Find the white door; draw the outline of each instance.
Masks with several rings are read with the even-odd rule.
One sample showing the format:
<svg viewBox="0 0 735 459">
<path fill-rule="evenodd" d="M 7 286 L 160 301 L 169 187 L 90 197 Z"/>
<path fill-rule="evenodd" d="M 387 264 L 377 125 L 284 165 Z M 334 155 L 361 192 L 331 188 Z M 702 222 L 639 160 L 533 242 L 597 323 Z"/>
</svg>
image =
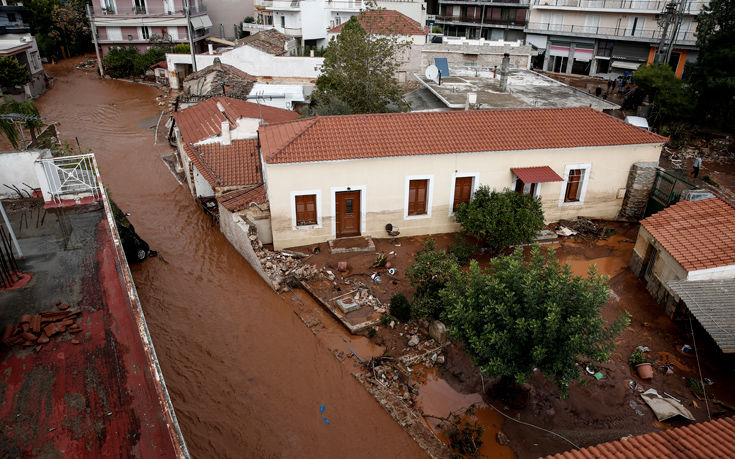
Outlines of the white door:
<svg viewBox="0 0 735 459">
<path fill-rule="evenodd" d="M 122 37 L 121 28 L 119 27 L 113 27 L 109 26 L 106 28 L 107 32 L 107 36 L 108 40 L 113 41 L 122 41 Z"/>
<path fill-rule="evenodd" d="M 553 13 L 551 19 L 551 21 L 550 30 L 557 31 L 562 31 L 564 15 L 563 13 Z"/>
</svg>

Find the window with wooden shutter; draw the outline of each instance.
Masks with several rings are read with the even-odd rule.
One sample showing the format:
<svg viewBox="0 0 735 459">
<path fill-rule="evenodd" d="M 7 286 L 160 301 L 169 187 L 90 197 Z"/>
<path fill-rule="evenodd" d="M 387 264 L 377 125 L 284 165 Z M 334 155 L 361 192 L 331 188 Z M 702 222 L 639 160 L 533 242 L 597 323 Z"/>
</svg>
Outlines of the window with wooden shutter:
<svg viewBox="0 0 735 459">
<path fill-rule="evenodd" d="M 297 226 L 317 225 L 316 196 L 312 194 L 310 195 L 305 195 L 295 196 L 296 222 Z"/>
<path fill-rule="evenodd" d="M 579 201 L 580 191 L 581 193 L 581 187 L 584 176 L 584 169 L 571 169 L 568 176 L 565 195 L 565 202 L 575 202 Z"/>
<path fill-rule="evenodd" d="M 419 180 L 410 180 L 409 185 L 408 214 L 409 216 L 418 215 L 425 215 L 427 212 L 427 201 L 428 179 L 423 179 Z"/>
<path fill-rule="evenodd" d="M 453 206 L 452 210 L 456 211 L 458 205 L 462 203 L 469 203 L 471 197 L 472 191 L 472 187 L 473 177 L 456 177 L 455 182 L 455 189 L 454 193 Z"/>
<path fill-rule="evenodd" d="M 537 185 L 537 183 L 524 183 L 519 177 L 516 181 L 515 191 L 521 194 L 529 194 L 535 196 Z"/>
</svg>

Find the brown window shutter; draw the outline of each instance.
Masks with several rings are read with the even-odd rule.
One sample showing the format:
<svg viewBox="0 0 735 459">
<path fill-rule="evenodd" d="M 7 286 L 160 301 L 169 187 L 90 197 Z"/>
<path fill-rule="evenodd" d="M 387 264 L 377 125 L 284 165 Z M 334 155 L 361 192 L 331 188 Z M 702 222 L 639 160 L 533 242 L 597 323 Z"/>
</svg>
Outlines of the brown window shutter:
<svg viewBox="0 0 735 459">
<path fill-rule="evenodd" d="M 573 169 L 575 170 L 570 170 L 567 182 L 567 187 L 565 195 L 565 202 L 571 202 L 578 201 L 578 195 L 579 187 L 582 176 L 582 170 L 578 169 Z"/>
<path fill-rule="evenodd" d="M 409 184 L 409 194 L 408 215 L 422 215 L 427 213 L 427 196 L 428 182 L 427 178 L 422 180 L 411 180 Z"/>
<path fill-rule="evenodd" d="M 457 206 L 462 203 L 469 203 L 471 197 L 472 189 L 472 177 L 457 177 L 455 180 L 455 189 L 453 205 L 453 211 L 456 211 Z"/>
<path fill-rule="evenodd" d="M 296 215 L 297 225 L 312 225 L 317 224 L 316 211 L 316 195 L 303 195 L 295 197 Z"/>
</svg>

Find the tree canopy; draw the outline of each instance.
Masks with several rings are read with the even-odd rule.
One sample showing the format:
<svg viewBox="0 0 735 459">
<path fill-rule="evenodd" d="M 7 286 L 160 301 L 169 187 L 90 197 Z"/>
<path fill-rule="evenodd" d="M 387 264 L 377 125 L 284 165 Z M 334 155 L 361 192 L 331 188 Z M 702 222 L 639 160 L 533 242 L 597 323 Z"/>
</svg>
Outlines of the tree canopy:
<svg viewBox="0 0 735 459">
<path fill-rule="evenodd" d="M 93 49 L 90 30 L 86 12 L 86 2 L 82 0 L 25 0 L 24 5 L 26 13 L 24 17 L 28 22 L 36 38 L 41 56 L 49 58 L 67 57 L 85 52 Z"/>
<path fill-rule="evenodd" d="M 409 44 L 401 42 L 397 35 L 378 35 L 367 33 L 356 17 L 352 17 L 343 27 L 340 34 L 331 40 L 325 51 L 321 73 L 316 82 L 316 89 L 312 97 L 316 104 L 321 103 L 323 107 L 338 107 L 343 111 L 343 104 L 348 106 L 351 113 L 376 113 L 390 111 L 391 105 L 402 110 L 408 107 L 403 100 L 401 90 L 395 78 L 395 73 L 401 64 L 400 53 Z"/>
<path fill-rule="evenodd" d="M 568 384 L 580 377 L 580 370 L 576 362 L 583 358 L 599 361 L 607 360 L 615 346 L 615 339 L 629 322 L 627 314 L 607 326 L 599 311 L 609 297 L 608 277 L 598 274 L 593 266 L 586 277 L 573 275 L 568 265 L 561 266 L 552 249 L 543 251 L 537 246 L 531 250 L 529 261 L 525 261 L 523 250 L 519 248 L 511 255 L 493 258 L 490 271 L 481 269 L 475 260 L 471 261 L 468 272 L 457 266 L 451 267 L 450 280 L 439 294 L 445 307 L 443 318 L 449 327 L 450 335 L 463 341 L 470 356 L 489 376 L 506 376 L 518 382 L 526 382 L 537 367 L 545 377 L 556 381 L 565 396 Z"/>
<path fill-rule="evenodd" d="M 22 64 L 13 56 L 2 56 L 0 59 L 0 88 L 5 88 L 19 86 L 26 84 L 30 79 L 30 74 Z"/>
<path fill-rule="evenodd" d="M 32 100 L 27 100 L 19 102 L 8 96 L 0 100 L 0 114 L 11 114 L 28 115 L 36 117 L 40 117 L 38 110 L 35 104 Z M 0 119 L 0 131 L 8 140 L 14 149 L 25 148 L 25 145 L 19 145 L 20 133 L 18 130 L 18 123 L 10 119 Z M 24 128 L 29 129 L 33 141 L 36 137 L 36 130 L 42 128 L 42 121 L 39 119 L 30 119 L 19 123 Z"/>
<path fill-rule="evenodd" d="M 677 78 L 672 68 L 667 64 L 653 64 L 648 66 L 641 66 L 634 72 L 634 80 L 637 86 L 647 94 L 660 114 L 662 122 L 688 118 L 695 103 L 691 93 L 682 80 Z"/>
<path fill-rule="evenodd" d="M 492 190 L 484 184 L 478 189 L 470 202 L 458 206 L 455 213 L 457 222 L 462 225 L 465 232 L 481 241 L 496 253 L 503 248 L 532 241 L 537 231 L 543 227 L 544 219 L 540 200 L 530 195 L 522 194 L 509 190 L 499 192 Z"/>
</svg>

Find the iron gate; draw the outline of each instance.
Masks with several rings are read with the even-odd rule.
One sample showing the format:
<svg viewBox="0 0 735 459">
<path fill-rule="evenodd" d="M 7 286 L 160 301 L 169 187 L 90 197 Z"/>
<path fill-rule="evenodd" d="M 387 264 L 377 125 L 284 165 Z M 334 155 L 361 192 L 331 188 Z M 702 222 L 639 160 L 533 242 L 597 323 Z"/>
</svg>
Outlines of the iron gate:
<svg viewBox="0 0 735 459">
<path fill-rule="evenodd" d="M 40 160 L 46 177 L 52 199 L 60 203 L 62 196 L 75 195 L 87 195 L 100 199 L 100 187 L 97 177 L 97 168 L 93 153 L 84 155 L 66 156 Z"/>
<path fill-rule="evenodd" d="M 683 175 L 679 175 L 673 171 L 669 171 L 659 168 L 657 170 L 652 189 L 647 205 L 645 213 L 645 218 L 664 209 L 669 206 L 678 202 L 683 191 L 696 188 L 696 186 L 685 179 Z"/>
</svg>

